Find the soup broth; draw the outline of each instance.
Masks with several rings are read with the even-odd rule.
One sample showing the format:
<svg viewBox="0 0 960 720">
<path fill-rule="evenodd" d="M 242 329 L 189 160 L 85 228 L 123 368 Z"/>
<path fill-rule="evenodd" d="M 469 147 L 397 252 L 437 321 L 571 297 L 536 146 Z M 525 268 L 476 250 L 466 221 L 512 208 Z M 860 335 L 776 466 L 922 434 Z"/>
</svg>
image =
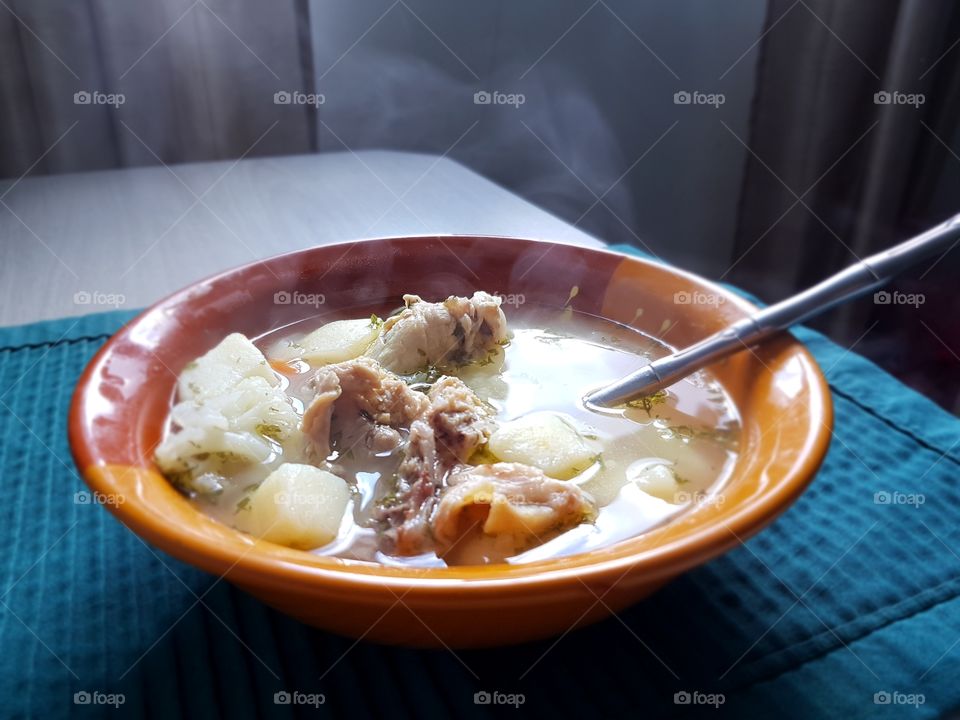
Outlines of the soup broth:
<svg viewBox="0 0 960 720">
<path fill-rule="evenodd" d="M 641 365 L 672 351 L 669 346 L 632 328 L 573 311 L 531 307 L 509 313 L 510 337 L 479 357 L 442 371 L 458 378 L 488 407 L 494 427 L 503 428 L 532 417 L 576 438 L 582 459 L 563 472 L 562 482 L 577 486 L 598 510 L 586 521 L 538 533 L 538 543 L 518 546 L 516 538 L 488 534 L 480 520 L 440 554 L 434 548 L 408 555 L 385 550 L 378 537 L 382 529 L 382 509 L 397 491 L 397 474 L 410 440 L 410 427 L 397 427 L 398 442 L 381 446 L 364 425 L 343 431 L 326 457 L 307 460 L 346 481 L 350 498 L 333 540 L 310 551 L 368 563 L 427 567 L 497 562 L 522 563 L 603 547 L 640 534 L 669 520 L 698 502 L 721 500 L 718 494 L 736 459 L 740 424 L 733 405 L 719 383 L 707 373 L 698 373 L 651 397 L 612 410 L 587 407 L 582 400 L 587 393 L 636 369 Z M 284 463 L 307 461 L 303 446 L 272 443 L 269 454 L 258 463 L 244 463 L 223 472 L 231 477 L 208 493 L 191 490 L 192 501 L 204 512 L 229 525 L 243 527 L 242 519 L 261 483 Z M 279 361 L 321 324 L 314 319 L 255 338 L 255 344 L 280 372 L 280 386 L 298 417 L 303 415 L 317 396 L 316 373 L 325 364 L 300 358 Z M 469 465 L 489 465 L 510 458 L 499 457 L 498 430 L 470 458 Z M 415 392 L 428 391 L 441 373 L 428 369 L 399 375 Z"/>
</svg>

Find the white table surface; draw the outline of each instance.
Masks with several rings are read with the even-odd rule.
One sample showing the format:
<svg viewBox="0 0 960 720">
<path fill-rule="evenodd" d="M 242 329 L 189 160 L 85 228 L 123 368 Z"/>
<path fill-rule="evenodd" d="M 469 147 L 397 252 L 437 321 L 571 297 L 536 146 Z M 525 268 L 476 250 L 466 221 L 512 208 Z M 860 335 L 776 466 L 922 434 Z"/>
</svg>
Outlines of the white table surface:
<svg viewBox="0 0 960 720">
<path fill-rule="evenodd" d="M 0 181 L 0 326 L 113 309 L 142 307 L 199 278 L 267 256 L 312 246 L 382 236 L 432 234 L 489 234 L 540 238 L 600 247 L 600 241 L 447 158 L 382 150 L 135 168 Z"/>
</svg>

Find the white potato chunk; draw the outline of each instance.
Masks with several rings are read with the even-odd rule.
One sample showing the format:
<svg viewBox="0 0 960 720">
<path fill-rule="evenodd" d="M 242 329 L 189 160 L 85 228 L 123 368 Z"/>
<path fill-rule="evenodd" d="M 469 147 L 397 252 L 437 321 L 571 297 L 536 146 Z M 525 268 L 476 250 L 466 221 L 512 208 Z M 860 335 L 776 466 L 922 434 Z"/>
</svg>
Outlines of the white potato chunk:
<svg viewBox="0 0 960 720">
<path fill-rule="evenodd" d="M 275 349 L 275 356 L 282 360 L 302 359 L 312 364 L 333 364 L 353 359 L 364 353 L 378 335 L 380 323 L 369 319 L 333 321 L 308 334 L 302 339 L 292 344 L 288 343 Z"/>
<path fill-rule="evenodd" d="M 641 489 L 648 494 L 674 504 L 678 503 L 678 495 L 680 488 L 673 470 L 665 464 L 657 463 L 651 464 L 649 460 L 640 460 L 630 465 L 627 469 L 627 477 Z"/>
<path fill-rule="evenodd" d="M 203 493 L 208 483 L 200 482 L 205 474 L 226 475 L 229 467 L 270 461 L 280 447 L 286 457 L 298 457 L 305 442 L 299 429 L 300 417 L 281 388 L 271 386 L 263 377 L 250 377 L 239 381 L 232 389 L 217 396 L 183 401 L 174 406 L 171 415 L 173 430 L 156 449 L 155 458 L 162 471 L 186 490 Z"/>
<path fill-rule="evenodd" d="M 271 385 L 278 384 L 278 378 L 259 349 L 245 336 L 239 333 L 229 335 L 215 347 L 186 367 L 181 374 L 178 385 L 179 396 L 181 400 L 200 400 L 221 395 L 231 390 L 243 379 L 255 377 L 263 378 Z"/>
<path fill-rule="evenodd" d="M 501 425 L 490 437 L 488 449 L 500 460 L 531 465 L 540 469 L 548 476 L 559 479 L 569 479 L 590 466 L 597 454 L 576 429 L 572 420 L 560 413 L 540 411 L 531 413 Z"/>
<path fill-rule="evenodd" d="M 300 549 L 313 549 L 330 543 L 337 535 L 350 499 L 349 487 L 342 478 L 310 465 L 285 463 L 269 475 L 253 493 L 247 506 L 237 514 L 239 528 L 263 539 L 283 545 Z"/>
</svg>

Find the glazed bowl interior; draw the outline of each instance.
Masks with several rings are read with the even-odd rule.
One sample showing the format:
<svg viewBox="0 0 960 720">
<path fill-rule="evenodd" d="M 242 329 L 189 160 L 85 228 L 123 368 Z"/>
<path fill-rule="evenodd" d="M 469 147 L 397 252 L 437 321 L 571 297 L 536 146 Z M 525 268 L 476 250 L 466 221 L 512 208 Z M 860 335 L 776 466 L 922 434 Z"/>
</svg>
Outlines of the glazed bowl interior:
<svg viewBox="0 0 960 720">
<path fill-rule="evenodd" d="M 608 252 L 544 242 L 504 238 L 449 236 L 387 239 L 320 247 L 277 257 L 226 272 L 174 294 L 141 314 L 105 345 L 86 370 L 77 389 L 70 417 L 70 442 L 81 473 L 96 492 L 122 495 L 125 502 L 109 506 L 132 530 L 176 557 L 264 592 L 311 588 L 319 595 L 372 587 L 414 590 L 439 600 L 454 590 L 459 600 L 535 585 L 542 588 L 576 579 L 613 578 L 627 573 L 648 583 L 665 580 L 718 554 L 756 532 L 786 508 L 805 488 L 826 451 L 831 428 L 831 408 L 825 380 L 808 352 L 787 334 L 755 351 L 745 351 L 711 368 L 734 402 L 743 424 L 739 459 L 717 502 L 702 503 L 662 526 L 602 550 L 528 563 L 415 569 L 372 565 L 295 550 L 252 538 L 204 516 L 159 474 L 151 461 L 173 400 L 176 377 L 186 364 L 235 331 L 254 337 L 312 316 L 319 325 L 324 319 L 390 310 L 404 293 L 414 292 L 432 300 L 482 289 L 503 294 L 522 294 L 527 304 L 557 308 L 566 306 L 634 327 L 677 347 L 691 343 L 752 311 L 752 306 L 727 291 L 688 274 L 661 265 Z M 723 299 L 710 303 L 677 303 L 678 293 L 706 293 Z"/>
</svg>

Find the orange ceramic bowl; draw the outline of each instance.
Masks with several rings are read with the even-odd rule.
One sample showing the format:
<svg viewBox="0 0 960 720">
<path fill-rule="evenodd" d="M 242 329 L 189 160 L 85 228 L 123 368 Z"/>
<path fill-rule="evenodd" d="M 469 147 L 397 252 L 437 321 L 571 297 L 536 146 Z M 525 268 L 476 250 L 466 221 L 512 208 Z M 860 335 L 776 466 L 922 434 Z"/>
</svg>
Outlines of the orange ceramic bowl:
<svg viewBox="0 0 960 720">
<path fill-rule="evenodd" d="M 658 335 L 672 324 L 668 340 L 675 346 L 690 344 L 755 309 L 726 290 L 687 273 L 614 253 L 546 242 L 495 237 L 447 236 L 384 239 L 314 248 L 247 265 L 190 286 L 146 310 L 109 340 L 87 367 L 75 391 L 69 419 L 70 444 L 77 465 L 92 491 L 125 499 L 108 507 L 135 533 L 175 557 L 226 579 L 273 607 L 308 624 L 348 636 L 404 645 L 467 647 L 501 645 L 554 635 L 597 621 L 651 594 L 671 579 L 746 540 L 784 511 L 808 485 L 827 450 L 833 414 L 826 381 L 806 348 L 787 335 L 711 368 L 732 397 L 744 422 L 739 461 L 723 491 L 724 503 L 705 503 L 648 532 L 602 550 L 526 564 L 422 569 L 382 567 L 312 554 L 257 540 L 219 523 L 198 511 L 160 475 L 151 460 L 173 400 L 176 376 L 186 364 L 235 330 L 253 336 L 318 313 L 314 304 L 282 303 L 296 293 L 324 295 L 321 315 L 381 311 L 395 306 L 403 293 L 413 291 L 432 299 L 481 290 L 524 294 L 526 301 L 559 308 L 566 305 Z M 718 294 L 726 301 L 714 304 L 677 304 L 677 292 Z"/>
</svg>

